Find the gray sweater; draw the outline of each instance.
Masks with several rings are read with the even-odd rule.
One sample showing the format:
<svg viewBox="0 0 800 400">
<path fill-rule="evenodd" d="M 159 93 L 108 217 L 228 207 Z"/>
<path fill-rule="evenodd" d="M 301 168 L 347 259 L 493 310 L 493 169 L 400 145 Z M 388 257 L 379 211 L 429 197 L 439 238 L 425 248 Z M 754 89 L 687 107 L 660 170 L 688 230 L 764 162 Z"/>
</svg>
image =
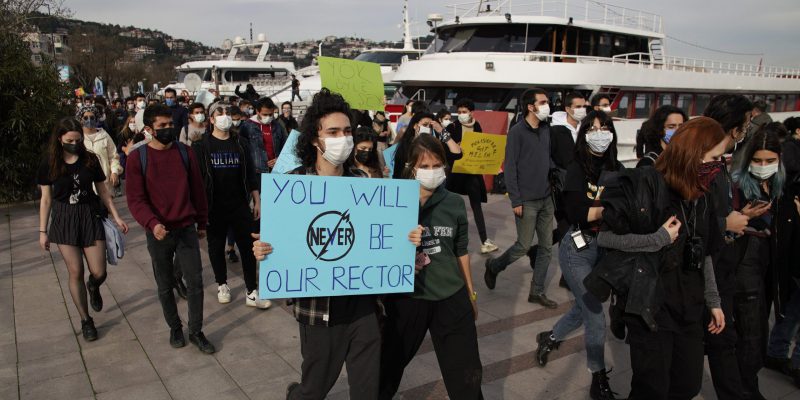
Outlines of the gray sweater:
<svg viewBox="0 0 800 400">
<path fill-rule="evenodd" d="M 542 199 L 550 195 L 549 172 L 554 166 L 550 156 L 550 132 L 549 125 L 544 122 L 540 123 L 538 129 L 533 129 L 526 120 L 522 119 L 508 131 L 504 167 L 504 174 L 507 190 L 513 207 L 521 206 L 523 202 Z"/>
</svg>

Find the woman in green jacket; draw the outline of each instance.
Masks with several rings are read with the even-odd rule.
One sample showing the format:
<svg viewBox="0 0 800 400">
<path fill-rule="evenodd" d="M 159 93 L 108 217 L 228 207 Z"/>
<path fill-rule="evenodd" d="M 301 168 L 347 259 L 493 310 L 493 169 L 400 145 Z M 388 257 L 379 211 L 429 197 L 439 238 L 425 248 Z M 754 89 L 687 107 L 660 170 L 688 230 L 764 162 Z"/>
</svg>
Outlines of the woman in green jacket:
<svg viewBox="0 0 800 400">
<path fill-rule="evenodd" d="M 405 368 L 416 354 L 429 330 L 447 391 L 450 399 L 481 399 L 482 368 L 479 355 L 475 322 L 477 318 L 476 298 L 471 277 L 468 250 L 468 221 L 463 199 L 458 195 L 447 191 L 444 185 L 446 160 L 445 151 L 440 141 L 430 135 L 420 135 L 412 142 L 408 163 L 402 177 L 420 182 L 420 207 L 419 224 L 423 227 L 422 244 L 418 247 L 414 294 L 389 295 L 384 302 L 387 317 L 384 327 L 381 358 L 380 399 L 391 399 L 397 391 Z"/>
</svg>

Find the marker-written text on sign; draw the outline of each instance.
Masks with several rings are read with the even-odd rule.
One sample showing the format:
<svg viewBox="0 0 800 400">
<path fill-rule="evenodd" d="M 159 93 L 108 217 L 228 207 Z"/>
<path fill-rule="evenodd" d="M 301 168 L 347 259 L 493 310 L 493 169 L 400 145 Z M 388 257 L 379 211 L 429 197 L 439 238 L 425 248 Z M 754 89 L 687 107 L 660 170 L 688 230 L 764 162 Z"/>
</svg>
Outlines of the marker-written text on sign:
<svg viewBox="0 0 800 400">
<path fill-rule="evenodd" d="M 322 86 L 334 92 L 340 93 L 353 109 L 384 110 L 383 98 L 384 94 L 384 86 L 379 64 L 367 62 L 327 57 L 318 57 Z"/>
<path fill-rule="evenodd" d="M 261 213 L 261 239 L 272 244 L 274 251 L 260 265 L 259 294 L 263 299 L 413 292 L 415 247 L 408 241 L 408 233 L 417 226 L 419 185 L 413 180 L 381 180 L 362 178 L 324 177 L 307 175 L 262 174 Z"/>
</svg>

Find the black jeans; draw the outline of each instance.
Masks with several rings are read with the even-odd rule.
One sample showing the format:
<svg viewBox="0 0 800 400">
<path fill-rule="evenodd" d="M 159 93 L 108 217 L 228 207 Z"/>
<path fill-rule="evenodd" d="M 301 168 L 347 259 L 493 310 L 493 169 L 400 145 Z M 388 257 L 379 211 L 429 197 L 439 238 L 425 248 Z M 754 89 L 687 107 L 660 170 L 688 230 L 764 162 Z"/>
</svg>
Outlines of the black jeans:
<svg viewBox="0 0 800 400">
<path fill-rule="evenodd" d="M 702 320 L 691 323 L 680 323 L 674 331 L 667 330 L 660 327 L 658 331 L 651 331 L 638 316 L 626 314 L 624 318 L 628 329 L 631 362 L 633 374 L 629 399 L 656 400 L 660 399 L 685 400 L 694 398 L 701 391 L 703 372 L 703 331 Z"/>
<path fill-rule="evenodd" d="M 736 325 L 739 321 L 734 321 L 733 305 L 734 301 L 732 294 L 721 294 L 721 303 L 726 322 L 726 328 L 719 334 L 712 334 L 704 329 L 705 341 L 705 347 L 714 389 L 719 400 L 735 400 L 744 399 L 736 347 L 738 339 Z M 710 313 L 706 308 L 704 319 L 704 327 L 710 322 Z"/>
<path fill-rule="evenodd" d="M 468 198 L 473 214 L 474 219 L 479 235 L 482 245 L 488 238 L 484 216 L 482 209 L 482 194 L 480 188 L 470 184 L 468 188 Z M 483 184 L 483 175 L 478 176 L 481 180 L 481 184 Z"/>
<path fill-rule="evenodd" d="M 734 315 L 738 337 L 736 353 L 737 354 L 743 392 L 745 399 L 755 396 L 759 393 L 758 372 L 764 366 L 765 345 L 768 334 L 768 314 L 765 296 L 764 280 L 770 256 L 768 239 L 751 236 L 745 236 L 737 240 L 737 245 L 744 246 L 744 255 L 740 262 L 736 271 L 736 293 L 734 299 Z"/>
<path fill-rule="evenodd" d="M 202 330 L 203 314 L 203 298 L 202 267 L 200 255 L 199 239 L 194 224 L 183 228 L 170 230 L 166 237 L 161 240 L 156 240 L 151 231 L 146 233 L 148 251 L 151 258 L 159 298 L 166 322 L 173 329 L 181 328 L 181 323 L 177 309 L 173 289 L 175 280 L 173 258 L 180 258 L 180 265 L 187 287 L 188 313 L 188 325 L 190 333 L 197 333 Z"/>
<path fill-rule="evenodd" d="M 250 234 L 253 221 L 253 217 L 247 205 L 243 204 L 235 209 L 223 211 L 215 210 L 209 215 L 208 236 L 208 254 L 214 273 L 216 283 L 220 285 L 227 283 L 227 267 L 225 253 L 228 232 L 232 229 L 236 243 L 240 250 L 244 281 L 248 292 L 257 289 L 256 268 L 256 261 L 252 252 L 253 240 Z"/>
<path fill-rule="evenodd" d="M 472 307 L 465 287 L 449 298 L 437 301 L 422 300 L 404 296 L 390 296 L 385 301 L 387 319 L 385 323 L 381 355 L 380 400 L 390 400 L 397 391 L 405 368 L 415 356 L 428 331 L 430 332 L 443 380 L 450 399 L 474 400 L 483 398 L 481 390 L 482 367 L 478 350 L 477 335 Z"/>
<path fill-rule="evenodd" d="M 380 360 L 380 334 L 376 315 L 371 313 L 351 323 L 334 325 L 330 327 L 299 324 L 302 358 L 302 378 L 300 386 L 287 394 L 287 400 L 320 400 L 324 399 L 339 377 L 343 364 L 346 364 L 349 389 L 349 399 L 354 400 L 373 400 L 377 397 Z"/>
</svg>

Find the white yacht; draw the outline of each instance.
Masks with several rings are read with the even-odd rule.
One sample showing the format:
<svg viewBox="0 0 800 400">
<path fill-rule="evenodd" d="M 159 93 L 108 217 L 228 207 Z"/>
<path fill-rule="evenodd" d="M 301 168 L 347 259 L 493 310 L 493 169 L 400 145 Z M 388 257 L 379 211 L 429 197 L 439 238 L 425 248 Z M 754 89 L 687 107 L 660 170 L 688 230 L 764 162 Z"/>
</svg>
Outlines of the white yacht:
<svg viewBox="0 0 800 400">
<path fill-rule="evenodd" d="M 285 86 L 291 79 L 291 75 L 296 73 L 295 64 L 290 61 L 270 60 L 267 54 L 270 45 L 263 34 L 259 34 L 256 41 L 248 43 L 241 37 L 237 37 L 232 41 L 227 39 L 223 45 L 223 49 L 230 49 L 226 58 L 217 60 L 189 61 L 176 67 L 177 75 L 177 83 L 170 84 L 165 88 L 173 88 L 179 93 L 187 88 L 183 81 L 188 74 L 197 74 L 202 82 L 200 89 L 215 92 L 219 95 L 235 95 L 235 88 L 241 84 L 240 90 L 244 92 L 247 84 L 252 84 L 258 93 L 268 93 L 273 92 Z"/>
<path fill-rule="evenodd" d="M 400 82 L 405 96 L 430 102 L 434 111 L 439 106 L 451 107 L 458 98 L 468 97 L 474 100 L 478 109 L 514 112 L 521 93 L 530 87 L 541 87 L 548 91 L 554 101 L 571 91 L 578 91 L 588 96 L 605 92 L 612 97 L 612 106 L 621 120 L 616 125 L 622 146 L 633 146 L 636 130 L 657 106 L 671 104 L 681 108 L 691 115 L 701 114 L 713 95 L 721 93 L 738 93 L 768 101 L 774 119 L 781 120 L 800 111 L 800 69 L 763 66 L 671 56 L 666 52 L 664 27 L 661 16 L 593 1 L 553 0 L 522 2 L 507 0 L 484 0 L 449 6 L 451 12 L 430 31 L 437 37 L 420 59 L 403 62 L 393 76 L 394 81 Z M 620 150 L 621 157 L 631 157 L 631 152 Z"/>
</svg>

